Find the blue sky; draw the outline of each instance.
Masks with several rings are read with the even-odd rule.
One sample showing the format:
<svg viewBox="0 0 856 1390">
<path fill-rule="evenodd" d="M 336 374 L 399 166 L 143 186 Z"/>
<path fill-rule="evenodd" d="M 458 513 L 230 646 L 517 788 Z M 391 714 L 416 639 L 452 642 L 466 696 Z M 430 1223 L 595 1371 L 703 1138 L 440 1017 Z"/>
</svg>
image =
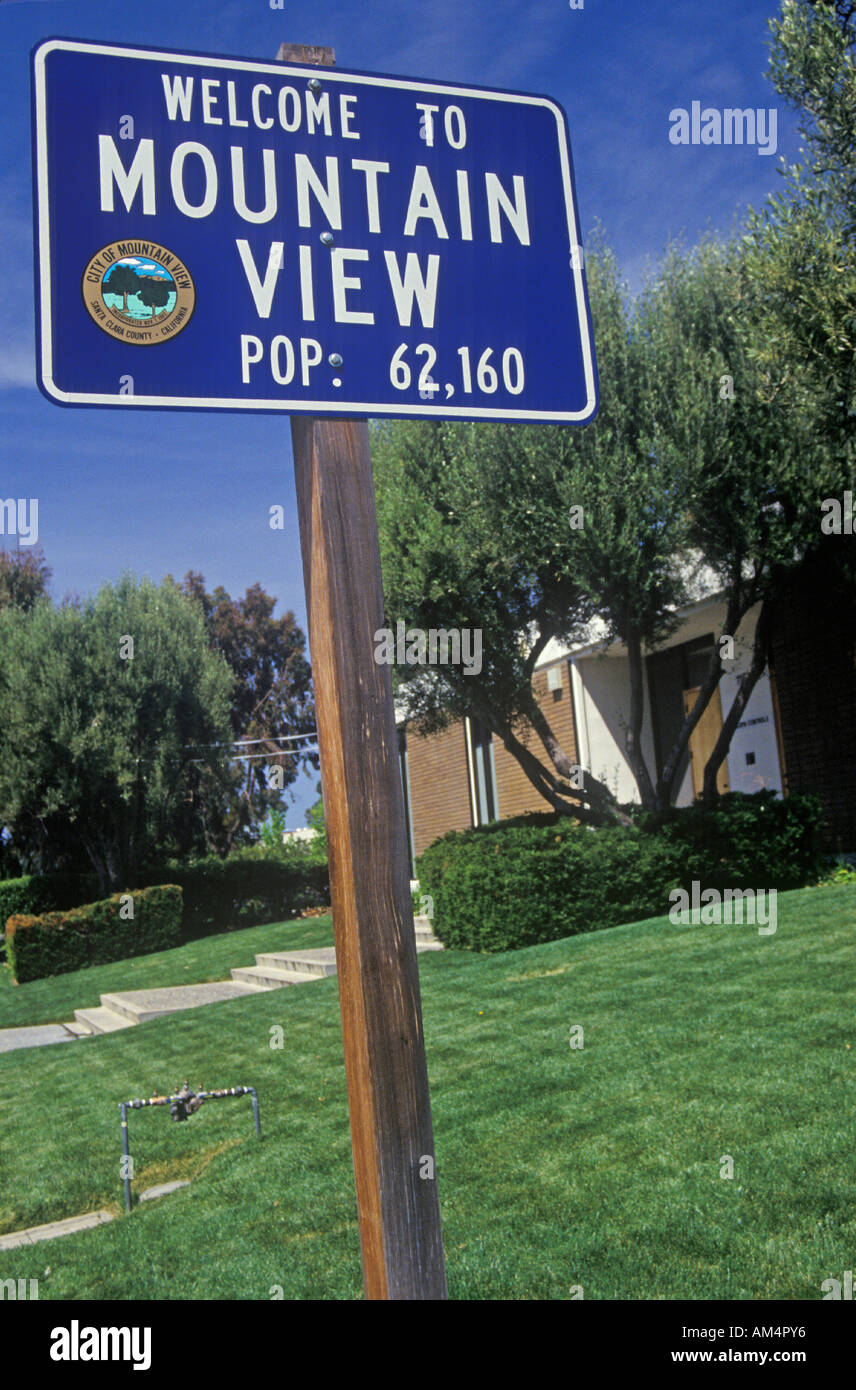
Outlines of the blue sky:
<svg viewBox="0 0 856 1390">
<path fill-rule="evenodd" d="M 572 10 L 567 0 L 365 0 L 318 5 L 316 0 L 285 0 L 281 10 L 266 0 L 157 0 L 93 3 L 8 0 L 0 6 L 4 80 L 0 106 L 0 229 L 4 266 L 0 294 L 0 497 L 39 497 L 39 536 L 53 573 L 53 596 L 90 591 L 127 569 L 155 580 L 193 568 L 237 595 L 257 580 L 306 626 L 288 422 L 278 416 L 60 408 L 43 398 L 35 384 L 30 134 L 29 50 L 41 37 L 61 35 L 270 59 L 282 41 L 330 45 L 340 67 L 543 93 L 556 98 L 568 112 L 583 240 L 599 220 L 633 290 L 671 237 L 682 234 L 690 244 L 709 228 L 726 233 L 779 183 L 780 156 L 798 157 L 796 123 L 765 78 L 772 0 L 584 0 L 583 10 Z M 675 146 L 669 142 L 669 111 L 695 102 L 716 107 L 778 107 L 778 151 L 768 158 L 751 146 Z M 288 824 L 299 825 L 314 794 L 315 777 L 302 784 Z M 286 509 L 286 530 L 269 530 L 269 508 L 278 502 Z"/>
</svg>

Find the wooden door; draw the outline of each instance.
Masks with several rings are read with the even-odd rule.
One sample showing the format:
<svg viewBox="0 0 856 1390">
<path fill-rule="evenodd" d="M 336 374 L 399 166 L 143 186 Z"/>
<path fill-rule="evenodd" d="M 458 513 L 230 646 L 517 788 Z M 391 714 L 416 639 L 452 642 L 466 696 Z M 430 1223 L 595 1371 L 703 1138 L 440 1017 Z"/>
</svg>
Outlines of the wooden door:
<svg viewBox="0 0 856 1390">
<path fill-rule="evenodd" d="M 704 769 L 721 730 L 723 721 L 719 687 L 717 687 L 702 716 L 689 739 L 689 751 L 694 797 L 700 797 L 703 788 Z M 717 773 L 717 789 L 720 794 L 730 791 L 726 756 Z M 684 712 L 689 713 L 696 701 L 699 691 L 697 687 L 683 692 Z"/>
</svg>

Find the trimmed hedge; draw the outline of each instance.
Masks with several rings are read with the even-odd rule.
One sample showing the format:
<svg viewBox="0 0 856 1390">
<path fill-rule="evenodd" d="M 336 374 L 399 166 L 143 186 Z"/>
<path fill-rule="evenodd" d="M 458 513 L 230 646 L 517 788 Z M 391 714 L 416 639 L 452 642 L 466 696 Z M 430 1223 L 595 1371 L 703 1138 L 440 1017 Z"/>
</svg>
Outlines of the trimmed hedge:
<svg viewBox="0 0 856 1390">
<path fill-rule="evenodd" d="M 182 935 L 188 939 L 291 917 L 306 908 L 329 905 L 329 870 L 326 862 L 310 863 L 307 855 L 268 859 L 248 852 L 226 860 L 211 856 L 189 865 L 150 865 L 138 876 L 141 887 L 173 883 L 182 888 L 184 905 Z M 57 873 L 0 881 L 0 934 L 9 917 L 34 917 L 92 903 L 98 892 L 98 881 L 95 875 Z"/>
<path fill-rule="evenodd" d="M 163 883 L 166 879 L 182 887 L 184 907 L 183 936 L 190 938 L 286 919 L 306 907 L 324 906 L 329 903 L 329 870 L 327 864 L 292 863 L 287 861 L 236 856 L 225 860 L 210 856 L 191 865 L 148 868 L 140 877 L 142 883 Z"/>
<path fill-rule="evenodd" d="M 444 836 L 426 849 L 416 866 L 421 889 L 433 896 L 435 934 L 450 947 L 493 952 L 512 949 L 668 913 L 670 890 L 700 881 L 702 888 L 789 888 L 816 881 L 822 859 L 817 847 L 818 802 L 798 795 L 780 801 L 767 791 L 752 795 L 728 794 L 711 810 L 698 806 L 670 811 L 661 817 L 641 814 L 633 829 L 607 828 L 592 830 L 555 815 L 523 817 Z"/>
<path fill-rule="evenodd" d="M 182 891 L 178 885 L 164 884 L 133 892 L 133 917 L 126 920 L 120 913 L 125 895 L 116 894 L 107 899 L 65 910 L 38 915 L 14 915 L 8 920 L 6 934 L 7 954 L 14 978 L 20 983 L 73 971 L 90 965 L 107 963 L 176 946 L 181 941 Z"/>
<path fill-rule="evenodd" d="M 96 875 L 67 872 L 56 872 L 42 875 L 27 875 L 17 878 L 0 881 L 0 934 L 4 932 L 7 919 L 13 915 L 26 915 L 33 916 L 78 906 L 93 900 L 98 891 L 98 880 Z"/>
<path fill-rule="evenodd" d="M 773 791 L 763 790 L 754 794 L 728 793 L 709 809 L 698 803 L 686 808 L 674 808 L 659 815 L 644 813 L 638 820 L 641 829 L 670 843 L 680 851 L 685 869 L 684 878 L 701 880 L 703 887 L 722 889 L 726 887 L 762 887 L 788 890 L 815 882 L 825 863 L 820 841 L 821 802 L 812 795 L 796 794 L 780 799 Z"/>
</svg>

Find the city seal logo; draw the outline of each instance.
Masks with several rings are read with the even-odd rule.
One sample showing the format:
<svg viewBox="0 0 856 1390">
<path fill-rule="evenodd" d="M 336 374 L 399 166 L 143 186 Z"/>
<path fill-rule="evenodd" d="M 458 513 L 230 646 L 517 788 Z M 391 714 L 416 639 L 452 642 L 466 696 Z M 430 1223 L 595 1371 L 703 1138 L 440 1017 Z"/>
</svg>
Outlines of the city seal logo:
<svg viewBox="0 0 856 1390">
<path fill-rule="evenodd" d="M 83 300 L 87 311 L 99 328 L 118 341 L 138 346 L 162 343 L 174 337 L 188 325 L 195 306 L 195 287 L 189 271 L 172 252 L 156 243 L 144 241 L 122 241 L 108 244 L 96 253 L 87 264 L 82 281 Z"/>
</svg>

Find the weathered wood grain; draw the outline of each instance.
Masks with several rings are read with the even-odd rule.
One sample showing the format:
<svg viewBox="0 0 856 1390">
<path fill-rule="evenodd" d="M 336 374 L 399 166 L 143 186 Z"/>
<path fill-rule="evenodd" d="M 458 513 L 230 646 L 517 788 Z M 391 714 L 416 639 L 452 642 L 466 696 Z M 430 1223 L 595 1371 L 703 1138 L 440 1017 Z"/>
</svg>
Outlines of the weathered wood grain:
<svg viewBox="0 0 856 1390">
<path fill-rule="evenodd" d="M 367 422 L 292 417 L 292 437 L 328 844 L 341 1014 L 365 1289 L 368 1299 L 444 1299 L 447 1295 L 437 1179 L 419 1175 L 433 1165 L 434 1149 L 411 897 L 409 863 L 390 669 L 374 662 L 374 633 L 384 625 L 383 592 Z M 282 44 L 277 58 L 300 62 L 333 64 L 333 50 Z"/>
</svg>

